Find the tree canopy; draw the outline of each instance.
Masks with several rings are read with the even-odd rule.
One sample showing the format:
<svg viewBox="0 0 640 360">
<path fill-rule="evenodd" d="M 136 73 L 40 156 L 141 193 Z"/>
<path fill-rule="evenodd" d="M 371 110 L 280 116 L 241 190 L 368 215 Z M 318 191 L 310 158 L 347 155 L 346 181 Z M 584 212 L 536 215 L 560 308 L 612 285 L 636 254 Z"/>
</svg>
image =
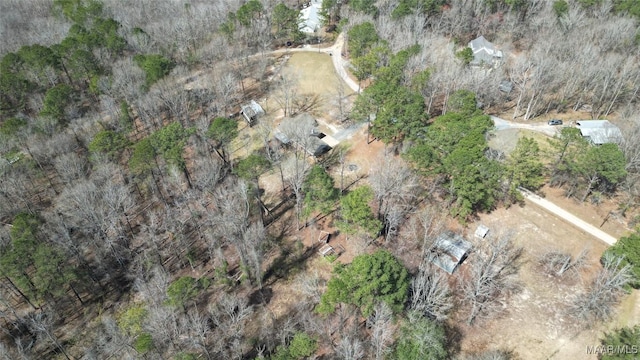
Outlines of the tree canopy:
<svg viewBox="0 0 640 360">
<path fill-rule="evenodd" d="M 520 187 L 531 190 L 538 190 L 544 183 L 544 165 L 540 159 L 540 152 L 538 144 L 533 138 L 524 137 L 518 139 L 515 149 L 509 156 L 505 164 L 505 174 L 507 179 L 509 195 L 514 199 L 519 199 L 520 195 L 517 189 Z"/>
<path fill-rule="evenodd" d="M 323 167 L 319 165 L 315 165 L 309 172 L 303 184 L 304 204 L 303 216 L 309 216 L 312 212 L 317 211 L 323 214 L 329 213 L 333 208 L 338 195 L 338 191 L 335 187 L 333 178 L 327 173 Z"/>
<path fill-rule="evenodd" d="M 269 358 L 272 360 L 294 360 L 305 359 L 315 353 L 318 347 L 317 340 L 302 332 L 298 332 L 292 338 L 288 346 L 281 345 L 277 348 L 275 353 Z"/>
<path fill-rule="evenodd" d="M 149 55 L 136 55 L 134 59 L 137 65 L 144 71 L 146 76 L 145 85 L 147 89 L 152 85 L 165 76 L 168 75 L 175 65 L 175 63 L 161 55 L 157 54 L 151 54 Z"/>
<path fill-rule="evenodd" d="M 394 359 L 402 360 L 425 359 L 443 360 L 448 358 L 448 352 L 446 347 L 447 339 L 443 328 L 433 321 L 426 318 L 415 312 L 410 312 L 401 329 L 401 334 L 396 344 L 393 355 Z"/>
<path fill-rule="evenodd" d="M 132 155 L 129 159 L 129 167 L 131 171 L 134 175 L 138 175 L 147 174 L 153 169 L 155 163 L 155 159 L 156 153 L 150 138 L 144 138 L 136 143 L 133 147 Z"/>
<path fill-rule="evenodd" d="M 317 311 L 324 314 L 332 313 L 335 309 L 336 304 L 341 302 L 358 306 L 365 317 L 371 314 L 376 303 L 381 301 L 386 303 L 394 312 L 401 312 L 408 297 L 409 281 L 409 275 L 405 267 L 390 253 L 384 250 L 379 250 L 372 254 L 366 254 L 355 257 L 349 265 L 339 265 L 334 269 L 334 273 L 327 285 L 327 290 L 322 296 Z"/>
<path fill-rule="evenodd" d="M 62 123 L 65 118 L 65 111 L 71 104 L 73 100 L 74 90 L 69 85 L 63 84 L 59 84 L 47 90 L 45 95 L 43 109 L 42 107 L 41 115 L 45 116 L 49 116 Z"/>
<path fill-rule="evenodd" d="M 417 53 L 420 47 L 414 46 L 392 55 L 388 47 L 383 45 L 376 48 L 356 62 L 358 76 L 364 76 L 370 72 L 375 77 L 376 81 L 368 87 L 355 99 L 352 118 L 358 121 L 367 121 L 371 115 L 376 116 L 372 124 L 371 133 L 377 138 L 386 143 L 395 142 L 400 142 L 406 139 L 414 140 L 424 136 L 427 117 L 424 100 L 421 94 L 410 87 L 404 85 L 407 81 L 404 71 L 407 63 L 411 57 Z"/>
<path fill-rule="evenodd" d="M 363 232 L 372 237 L 376 237 L 379 233 L 382 227 L 382 223 L 375 217 L 369 204 L 373 200 L 374 196 L 372 189 L 367 186 L 362 186 L 350 192 L 340 200 L 340 215 L 341 221 L 338 222 L 338 226 L 343 232 L 351 234 L 359 232 Z"/>
<path fill-rule="evenodd" d="M 150 138 L 151 143 L 156 153 L 164 157 L 167 162 L 183 170 L 186 166 L 184 158 L 182 154 L 184 147 L 189 136 L 194 132 L 193 129 L 185 129 L 179 122 L 174 122 L 153 133 Z"/>
<path fill-rule="evenodd" d="M 606 250 L 605 254 L 610 254 L 623 259 L 622 260 L 621 266 L 627 265 L 627 264 L 631 266 L 631 270 L 634 278 L 631 284 L 634 288 L 640 288 L 640 229 L 636 229 L 636 231 L 628 236 L 622 237 L 612 246 Z"/>
<path fill-rule="evenodd" d="M 273 11 L 272 20 L 274 27 L 274 35 L 277 39 L 284 40 L 299 41 L 303 39 L 304 35 L 300 30 L 300 13 L 298 10 L 287 7 L 284 3 L 277 4 Z"/>
<path fill-rule="evenodd" d="M 180 309 L 185 310 L 188 302 L 193 300 L 206 286 L 206 281 L 199 280 L 188 276 L 183 276 L 172 282 L 167 288 L 167 303 L 170 305 Z"/>
<path fill-rule="evenodd" d="M 225 162 L 229 161 L 228 149 L 230 144 L 238 135 L 238 125 L 236 120 L 224 117 L 217 117 L 211 122 L 206 135 L 215 142 L 215 148 L 219 155 Z"/>
<path fill-rule="evenodd" d="M 0 250 L 0 273 L 13 281 L 30 302 L 50 300 L 65 294 L 67 290 L 65 286 L 75 279 L 77 275 L 75 269 L 67 264 L 65 255 L 56 245 L 43 242 L 38 236 L 41 220 L 31 214 L 19 213 L 13 220 L 10 235 L 12 242 Z"/>
<path fill-rule="evenodd" d="M 348 32 L 348 46 L 351 56 L 355 58 L 365 55 L 369 50 L 379 39 L 378 35 L 373 24 L 369 22 L 365 22 L 353 26 Z"/>
<path fill-rule="evenodd" d="M 378 12 L 378 10 L 375 6 L 375 0 L 351 0 L 348 4 L 353 10 L 367 14 L 376 16 Z"/>
<path fill-rule="evenodd" d="M 610 347 L 619 351 L 606 352 L 598 358 L 604 360 L 628 360 L 637 359 L 638 346 L 640 346 L 640 326 L 637 325 L 633 327 L 623 327 L 606 333 L 603 339 L 601 339 L 601 344 L 606 347 Z"/>
<path fill-rule="evenodd" d="M 392 18 L 397 19 L 409 15 L 413 13 L 417 10 L 421 10 L 422 13 L 428 15 L 439 12 L 441 10 L 442 6 L 446 4 L 446 0 L 400 0 L 398 4 L 394 9 L 391 14 Z"/>
<path fill-rule="evenodd" d="M 616 144 L 608 143 L 597 146 L 591 146 L 583 157 L 579 158 L 577 165 L 577 171 L 588 183 L 585 193 L 585 198 L 594 186 L 598 185 L 600 189 L 606 192 L 611 193 L 615 190 L 616 186 L 626 177 L 627 173 L 625 169 L 626 163 L 625 157 Z"/>
<path fill-rule="evenodd" d="M 252 153 L 252 154 L 238 161 L 235 166 L 234 171 L 239 177 L 248 180 L 253 180 L 257 182 L 259 176 L 266 171 L 270 169 L 271 165 L 268 159 L 264 156 L 258 153 Z"/>
<path fill-rule="evenodd" d="M 88 147 L 91 152 L 96 153 L 101 153 L 107 155 L 110 159 L 115 159 L 119 153 L 129 145 L 129 141 L 120 133 L 110 130 L 104 130 L 97 133 L 92 141 L 90 142 Z"/>
<path fill-rule="evenodd" d="M 627 177 L 625 156 L 616 144 L 608 143 L 597 146 L 591 144 L 581 136 L 579 128 L 564 127 L 560 132 L 550 143 L 557 157 L 551 166 L 551 185 L 558 186 L 567 186 L 570 195 L 581 194 L 580 201 L 584 201 L 594 190 L 609 194 L 613 193 L 618 185 Z"/>
<path fill-rule="evenodd" d="M 488 146 L 485 135 L 493 126 L 491 119 L 476 109 L 475 104 L 475 95 L 467 91 L 462 91 L 452 95 L 454 99 L 451 107 L 458 112 L 449 112 L 444 115 L 437 117 L 429 127 L 424 138 L 408 151 L 408 157 L 422 174 L 442 176 L 446 183 L 444 189 L 448 189 L 453 205 L 452 213 L 463 220 L 476 211 L 483 210 L 488 210 L 494 207 L 499 198 L 499 186 L 502 175 L 502 167 L 497 161 L 488 159 L 484 154 Z"/>
</svg>

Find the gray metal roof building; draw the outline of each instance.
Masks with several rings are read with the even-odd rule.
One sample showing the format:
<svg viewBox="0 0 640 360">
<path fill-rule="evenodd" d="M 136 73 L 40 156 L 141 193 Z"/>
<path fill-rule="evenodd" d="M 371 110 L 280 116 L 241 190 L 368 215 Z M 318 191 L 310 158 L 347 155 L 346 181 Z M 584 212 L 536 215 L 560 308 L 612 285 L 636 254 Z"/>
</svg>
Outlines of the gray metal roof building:
<svg viewBox="0 0 640 360">
<path fill-rule="evenodd" d="M 447 232 L 438 236 L 432 250 L 428 256 L 428 260 L 451 275 L 466 258 L 472 247 L 471 243 L 465 240 L 461 235 Z"/>
<path fill-rule="evenodd" d="M 619 128 L 611 123 L 607 120 L 581 120 L 577 122 L 577 127 L 580 131 L 582 136 L 594 144 L 599 145 L 607 143 L 616 143 L 622 139 L 622 134 Z"/>
</svg>

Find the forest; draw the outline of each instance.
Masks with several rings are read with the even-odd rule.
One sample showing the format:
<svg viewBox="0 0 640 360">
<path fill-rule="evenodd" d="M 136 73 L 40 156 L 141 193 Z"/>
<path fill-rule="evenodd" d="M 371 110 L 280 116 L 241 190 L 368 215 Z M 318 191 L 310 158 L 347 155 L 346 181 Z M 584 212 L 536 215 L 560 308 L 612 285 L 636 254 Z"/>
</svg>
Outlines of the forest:
<svg viewBox="0 0 640 360">
<path fill-rule="evenodd" d="M 618 306 L 640 289 L 640 2 L 630 0 L 322 0 L 319 10 L 323 28 L 302 33 L 300 12 L 312 2 L 293 0 L 0 0 L 0 359 L 531 359 L 521 347 L 486 344 L 474 348 L 463 341 L 509 314 L 507 305 L 527 292 L 523 273 L 533 269 L 548 282 L 573 292 L 553 311 L 563 315 L 567 333 L 597 328 L 597 345 L 636 346 L 640 343 L 640 325 L 605 327 L 616 317 Z M 438 239 L 458 236 L 486 214 L 525 207 L 524 192 L 539 193 L 550 187 L 578 206 L 616 204 L 609 214 L 629 230 L 612 246 L 600 251 L 550 249 L 534 256 L 517 229 L 508 226 L 490 231 L 489 240 L 474 242 L 468 259 L 451 275 L 434 265 L 433 259 L 443 255 Z M 569 125 L 542 141 L 523 135 L 508 153 L 490 144 L 495 134 L 493 114 L 524 125 L 557 117 L 612 120 L 623 134 L 615 142 L 594 146 Z M 305 49 L 320 50 L 344 39 L 342 53 L 328 53 L 343 62 L 359 89 L 349 94 L 341 78 L 330 98 L 303 93 L 281 64 Z M 337 145 L 325 156 L 309 156 L 317 127 L 304 119 L 307 113 L 348 129 L 358 129 L 359 143 Z M 475 64 L 469 42 L 481 35 L 498 46 L 504 55 L 497 64 Z M 248 125 L 239 110 L 251 100 L 260 100 L 268 115 Z M 343 251 L 320 252 L 323 233 L 326 244 L 340 238 Z M 353 176 L 357 156 L 370 168 Z M 599 354 L 601 359 L 625 359 L 624 354 Z M 283 133 L 289 143 L 275 140 Z"/>
</svg>

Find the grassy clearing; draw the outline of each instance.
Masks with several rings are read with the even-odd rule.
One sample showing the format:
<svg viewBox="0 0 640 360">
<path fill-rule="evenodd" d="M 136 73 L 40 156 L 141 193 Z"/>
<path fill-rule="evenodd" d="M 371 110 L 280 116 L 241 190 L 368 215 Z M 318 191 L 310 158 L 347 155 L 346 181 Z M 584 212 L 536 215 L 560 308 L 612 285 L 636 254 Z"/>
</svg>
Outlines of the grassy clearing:
<svg viewBox="0 0 640 360">
<path fill-rule="evenodd" d="M 336 73 L 330 55 L 323 53 L 306 52 L 304 53 L 296 53 L 292 55 L 287 64 L 283 70 L 284 73 L 295 75 L 298 79 L 298 92 L 301 94 L 312 94 L 325 95 L 334 94 L 338 86 L 342 81 Z M 353 92 L 345 86 L 349 92 Z"/>
<path fill-rule="evenodd" d="M 538 144 L 543 152 L 551 150 L 548 140 L 552 138 L 541 133 L 535 131 L 523 129 L 505 129 L 507 130 L 495 131 L 493 132 L 489 140 L 489 147 L 502 151 L 507 155 L 511 153 L 515 149 L 518 139 L 525 137 L 533 138 Z"/>
</svg>

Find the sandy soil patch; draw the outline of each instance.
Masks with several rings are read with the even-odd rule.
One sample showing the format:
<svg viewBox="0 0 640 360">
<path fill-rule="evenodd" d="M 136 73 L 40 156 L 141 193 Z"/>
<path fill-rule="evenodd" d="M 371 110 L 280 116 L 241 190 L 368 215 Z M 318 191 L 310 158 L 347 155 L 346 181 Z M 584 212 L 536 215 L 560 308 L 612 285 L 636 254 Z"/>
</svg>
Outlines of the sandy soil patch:
<svg viewBox="0 0 640 360">
<path fill-rule="evenodd" d="M 564 310 L 571 298 L 593 274 L 598 267 L 599 258 L 606 248 L 605 244 L 585 234 L 552 215 L 530 204 L 523 206 L 513 206 L 508 209 L 501 208 L 489 214 L 482 214 L 477 222 L 469 225 L 468 231 L 473 232 L 479 223 L 485 224 L 493 231 L 504 229 L 514 229 L 517 243 L 524 248 L 523 263 L 519 276 L 522 288 L 520 292 L 511 297 L 505 304 L 505 312 L 497 318 L 470 328 L 465 325 L 456 324 L 464 335 L 460 349 L 464 352 L 472 352 L 484 349 L 508 349 L 516 351 L 522 359 L 596 359 L 596 355 L 587 355 L 586 350 L 587 346 L 598 345 L 602 332 L 616 326 L 637 324 L 640 311 L 637 291 L 625 298 L 618 308 L 618 316 L 607 324 L 596 324 L 590 329 L 575 326 Z M 576 255 L 583 249 L 588 249 L 591 268 L 583 278 L 571 280 L 553 278 L 542 273 L 537 266 L 537 261 L 541 255 L 551 250 L 558 250 Z"/>
</svg>

